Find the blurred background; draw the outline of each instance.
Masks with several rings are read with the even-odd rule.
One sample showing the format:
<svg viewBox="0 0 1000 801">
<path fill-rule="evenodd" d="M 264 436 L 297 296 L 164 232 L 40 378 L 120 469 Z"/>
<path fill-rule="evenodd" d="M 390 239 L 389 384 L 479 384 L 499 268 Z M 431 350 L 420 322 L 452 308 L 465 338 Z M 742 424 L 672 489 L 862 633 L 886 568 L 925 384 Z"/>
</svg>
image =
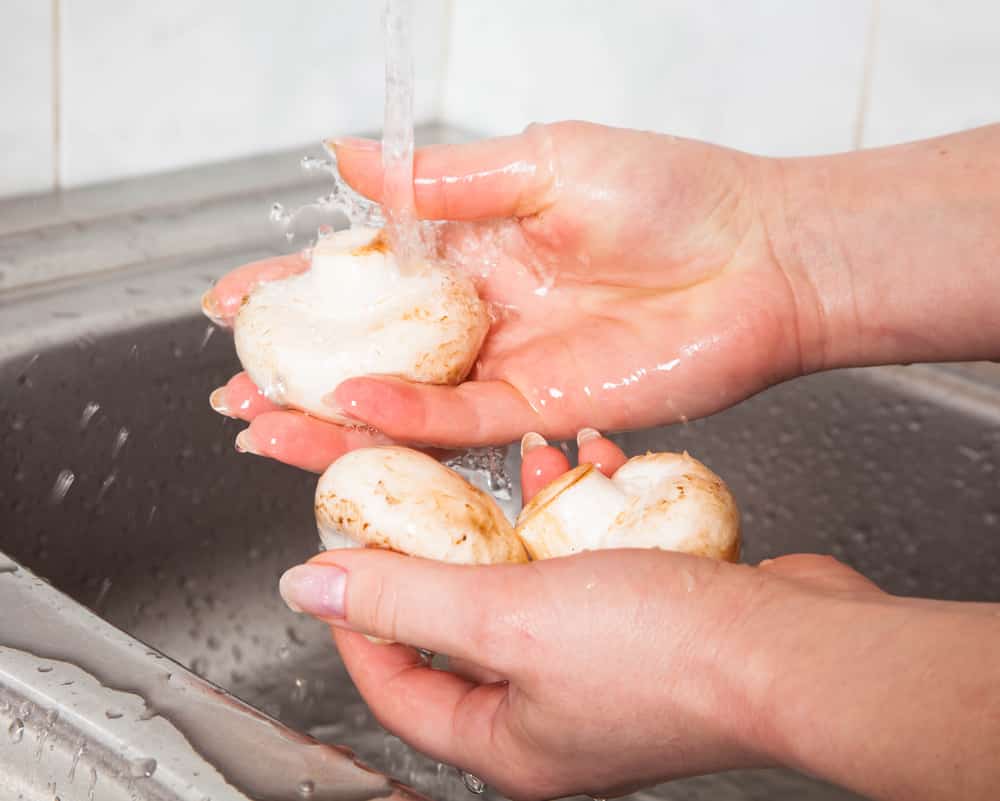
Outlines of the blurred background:
<svg viewBox="0 0 1000 801">
<path fill-rule="evenodd" d="M 697 2 L 561 0 L 418 0 L 417 122 L 436 122 L 482 134 L 511 133 L 531 122 L 575 118 L 664 131 L 765 154 L 799 155 L 878 146 L 1000 120 L 1000 4 L 981 0 L 786 0 Z M 381 127 L 383 66 L 381 3 L 372 1 L 175 0 L 169 4 L 110 0 L 4 0 L 0 4 L 0 196 L 36 193 L 312 145 L 327 135 L 378 131 Z"/>
</svg>

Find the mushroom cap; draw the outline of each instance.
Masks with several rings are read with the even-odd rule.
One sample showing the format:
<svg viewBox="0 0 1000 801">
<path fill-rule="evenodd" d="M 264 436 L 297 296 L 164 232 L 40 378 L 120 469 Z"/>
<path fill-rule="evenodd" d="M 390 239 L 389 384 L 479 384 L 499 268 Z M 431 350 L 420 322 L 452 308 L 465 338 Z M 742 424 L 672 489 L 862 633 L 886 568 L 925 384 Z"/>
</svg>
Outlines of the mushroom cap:
<svg viewBox="0 0 1000 801">
<path fill-rule="evenodd" d="M 359 228 L 338 232 L 319 241 L 313 251 L 310 271 L 259 285 L 247 296 L 233 323 L 236 351 L 249 376 L 272 402 L 297 408 L 324 419 L 345 423 L 352 421 L 340 410 L 322 400 L 347 378 L 370 374 L 393 375 L 420 383 L 458 384 L 469 374 L 490 325 L 487 310 L 468 277 L 444 265 L 428 262 L 402 272 L 380 230 Z"/>
<path fill-rule="evenodd" d="M 528 555 L 507 519 L 492 497 L 477 488 L 430 456 L 404 447 L 384 446 L 354 450 L 342 456 L 329 467 L 320 478 L 315 497 L 316 517 L 322 541 L 327 548 L 359 546 L 384 548 L 425 558 L 464 564 L 486 564 L 528 561 Z"/>
<path fill-rule="evenodd" d="M 685 453 L 651 453 L 631 459 L 609 479 L 590 464 L 580 465 L 547 485 L 521 512 L 515 529 L 534 560 L 605 548 L 658 548 L 731 561 L 739 559 L 740 543 L 740 525 L 738 508 L 725 483 L 701 462 Z"/>
</svg>

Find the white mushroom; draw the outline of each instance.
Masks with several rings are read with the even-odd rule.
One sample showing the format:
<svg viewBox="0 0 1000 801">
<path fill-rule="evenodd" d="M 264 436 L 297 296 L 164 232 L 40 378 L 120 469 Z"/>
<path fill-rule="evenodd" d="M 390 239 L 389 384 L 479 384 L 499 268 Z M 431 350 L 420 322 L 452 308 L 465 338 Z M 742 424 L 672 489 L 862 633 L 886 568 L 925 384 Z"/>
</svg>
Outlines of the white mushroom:
<svg viewBox="0 0 1000 801">
<path fill-rule="evenodd" d="M 738 560 L 740 545 L 739 513 L 735 501 L 723 481 L 702 463 L 685 453 L 651 453 L 631 459 L 609 479 L 591 465 L 583 464 L 564 474 L 544 488 L 521 512 L 515 529 L 534 560 L 605 548 L 658 548 L 731 561 Z"/>
<path fill-rule="evenodd" d="M 394 446 L 356 450 L 341 457 L 321 476 L 316 496 L 316 514 L 322 540 L 327 548 L 362 546 L 380 547 L 427 558 L 470 564 L 520 562 L 606 548 L 659 548 L 732 561 L 739 557 L 740 537 L 739 515 L 734 499 L 720 478 L 688 454 L 658 453 L 632 458 L 610 480 L 589 464 L 580 465 L 549 484 L 522 511 L 516 528 L 512 528 L 493 499 L 429 456 L 409 449 Z"/>
<path fill-rule="evenodd" d="M 315 501 L 316 517 L 324 547 L 331 548 L 364 546 L 383 548 L 431 559 L 464 564 L 484 564 L 528 561 L 527 553 L 504 514 L 491 496 L 469 484 L 464 478 L 425 454 L 404 447 L 384 446 L 356 450 L 343 455 L 325 471 L 318 484 Z"/>
<path fill-rule="evenodd" d="M 246 299 L 234 321 L 235 344 L 239 358 L 250 377 L 270 400 L 337 422 L 350 422 L 343 412 L 322 400 L 346 378 L 371 374 L 395 375 L 419 383 L 458 384 L 469 374 L 489 326 L 487 311 L 468 278 L 445 266 L 428 262 L 402 272 L 379 229 L 353 228 L 320 240 L 313 251 L 310 271 L 257 286 Z"/>
</svg>

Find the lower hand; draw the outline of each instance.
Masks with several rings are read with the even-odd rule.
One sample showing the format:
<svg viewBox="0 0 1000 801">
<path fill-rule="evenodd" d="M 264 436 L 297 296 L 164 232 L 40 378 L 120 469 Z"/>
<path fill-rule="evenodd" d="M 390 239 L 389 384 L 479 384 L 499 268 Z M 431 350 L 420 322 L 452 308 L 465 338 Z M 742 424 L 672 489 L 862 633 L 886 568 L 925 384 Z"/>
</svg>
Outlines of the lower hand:
<svg viewBox="0 0 1000 801">
<path fill-rule="evenodd" d="M 383 725 L 426 754 L 474 773 L 512 799 L 545 799 L 581 792 L 599 796 L 616 795 L 672 778 L 727 769 L 775 764 L 780 759 L 769 724 L 770 702 L 760 690 L 767 678 L 752 669 L 761 659 L 772 666 L 780 638 L 760 638 L 770 622 L 782 626 L 770 609 L 798 610 L 809 629 L 819 623 L 807 610 L 849 605 L 860 599 L 878 604 L 891 600 L 861 575 L 829 558 L 808 556 L 785 557 L 758 569 L 659 551 L 604 551 L 522 565 L 473 568 L 431 562 L 382 551 L 328 551 L 283 578 L 282 592 L 296 607 L 330 622 L 345 663 L 363 696 Z M 569 466 L 563 453 L 534 437 L 525 437 L 523 483 L 526 499 Z M 611 475 L 626 459 L 618 448 L 593 432 L 581 434 L 581 456 Z M 412 646 L 375 644 L 361 633 L 450 655 L 450 672 L 430 668 Z M 816 665 L 817 687 L 824 682 L 823 665 Z"/>
</svg>

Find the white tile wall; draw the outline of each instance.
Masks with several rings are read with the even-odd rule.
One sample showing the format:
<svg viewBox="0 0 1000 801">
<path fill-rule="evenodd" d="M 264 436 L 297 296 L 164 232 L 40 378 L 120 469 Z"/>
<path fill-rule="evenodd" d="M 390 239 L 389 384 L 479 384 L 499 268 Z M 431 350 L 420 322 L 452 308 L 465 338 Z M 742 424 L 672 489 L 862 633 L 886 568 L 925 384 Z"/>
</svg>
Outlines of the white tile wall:
<svg viewBox="0 0 1000 801">
<path fill-rule="evenodd" d="M 263 0 L 173 0 L 168 3 L 124 3 L 119 0 L 63 1 L 63 130 L 62 171 L 65 185 L 70 186 L 300 145 L 333 134 L 380 128 L 382 115 L 383 57 L 380 3 L 345 0 L 296 0 L 290 4 Z M 416 40 L 420 42 L 417 115 L 425 121 L 435 115 L 445 48 L 447 0 L 417 0 Z"/>
<path fill-rule="evenodd" d="M 873 76 L 870 109 L 866 120 L 864 146 L 877 146 L 931 136 L 993 122 L 1000 122 L 1000 4 L 978 0 L 881 0 L 878 34 L 875 43 Z"/>
<path fill-rule="evenodd" d="M 52 90 L 52 20 L 50 0 L 5 0 L 0 9 L 0 195 L 34 192 L 51 189 L 53 179 Z"/>
<path fill-rule="evenodd" d="M 1000 120 L 1000 4 L 983 0 L 712 0 L 422 0 L 414 0 L 417 10 L 418 71 L 417 108 L 421 121 L 436 119 L 486 133 L 512 132 L 532 121 L 574 117 L 666 131 L 769 154 L 800 154 L 851 148 L 862 92 L 866 45 L 873 6 L 879 8 L 862 142 L 869 147 Z M 169 3 L 123 3 L 118 0 L 4 0 L 0 14 L 0 196 L 50 189 L 58 172 L 66 187 L 302 145 L 331 134 L 380 128 L 383 62 L 380 0 L 300 0 L 282 4 L 269 0 L 173 0 Z M 61 8 L 58 163 L 54 165 L 53 8 Z"/>
<path fill-rule="evenodd" d="M 850 148 L 863 70 L 870 3 L 866 0 L 764 0 L 760 2 L 665 2 L 661 0 L 544 0 L 507 0 L 503 2 L 460 2 L 454 4 L 444 109 L 448 121 L 491 132 L 512 132 L 532 121 L 583 118 L 618 125 L 654 129 L 769 154 L 802 154 Z"/>
</svg>

